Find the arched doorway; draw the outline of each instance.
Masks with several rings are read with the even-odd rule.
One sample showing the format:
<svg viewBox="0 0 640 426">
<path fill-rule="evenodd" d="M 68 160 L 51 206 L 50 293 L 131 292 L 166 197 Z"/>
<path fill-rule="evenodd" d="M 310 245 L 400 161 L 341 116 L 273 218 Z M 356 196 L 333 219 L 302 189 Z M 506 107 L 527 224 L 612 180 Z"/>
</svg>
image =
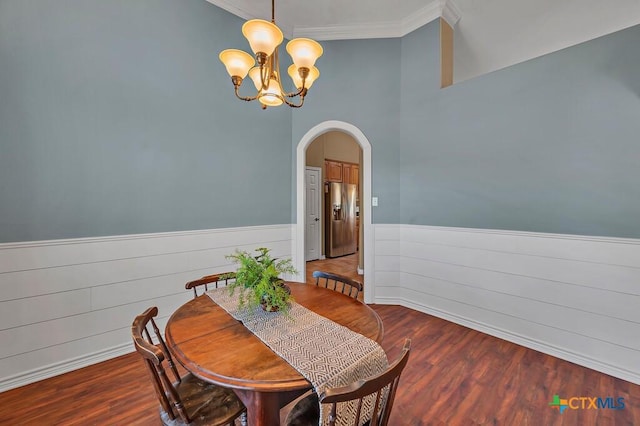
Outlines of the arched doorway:
<svg viewBox="0 0 640 426">
<path fill-rule="evenodd" d="M 362 149 L 362 192 L 361 207 L 362 215 L 360 222 L 363 227 L 363 240 L 364 274 L 366 281 L 364 296 L 365 303 L 372 303 L 374 299 L 375 280 L 374 273 L 374 237 L 371 216 L 371 146 L 365 135 L 354 125 L 340 121 L 333 120 L 323 122 L 310 129 L 301 139 L 297 146 L 296 153 L 296 215 L 295 236 L 293 240 L 294 246 L 292 251 L 295 255 L 296 268 L 299 272 L 298 279 L 303 280 L 306 274 L 304 230 L 305 232 L 305 190 L 304 186 L 305 152 L 310 143 L 319 136 L 330 131 L 341 131 L 353 137 Z"/>
</svg>

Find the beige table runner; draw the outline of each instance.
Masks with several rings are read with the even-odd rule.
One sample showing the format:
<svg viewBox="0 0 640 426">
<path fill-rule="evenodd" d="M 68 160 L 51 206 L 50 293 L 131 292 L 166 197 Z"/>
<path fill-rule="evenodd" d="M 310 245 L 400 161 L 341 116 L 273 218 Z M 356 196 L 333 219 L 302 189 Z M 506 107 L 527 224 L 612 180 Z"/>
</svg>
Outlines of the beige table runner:
<svg viewBox="0 0 640 426">
<path fill-rule="evenodd" d="M 374 341 L 332 321 L 294 302 L 287 315 L 277 312 L 266 312 L 259 307 L 251 310 L 245 307 L 239 308 L 238 291 L 232 296 L 226 288 L 213 289 L 207 293 L 213 301 L 226 310 L 231 316 L 240 321 L 277 354 L 291 365 L 313 385 L 318 395 L 328 388 L 345 386 L 356 381 L 382 372 L 389 364 L 384 350 Z M 348 404 L 339 404 L 339 414 L 338 424 L 353 424 L 356 406 Z M 373 407 L 373 398 L 364 402 L 362 424 L 370 418 Z M 320 425 L 327 424 L 329 410 L 321 406 L 321 418 Z"/>
</svg>

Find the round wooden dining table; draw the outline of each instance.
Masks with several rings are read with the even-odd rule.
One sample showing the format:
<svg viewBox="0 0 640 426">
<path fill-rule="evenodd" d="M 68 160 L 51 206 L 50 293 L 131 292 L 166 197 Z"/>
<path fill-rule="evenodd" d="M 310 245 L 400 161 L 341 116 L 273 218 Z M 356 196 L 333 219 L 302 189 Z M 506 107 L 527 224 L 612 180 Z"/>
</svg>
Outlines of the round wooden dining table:
<svg viewBox="0 0 640 426">
<path fill-rule="evenodd" d="M 249 426 L 277 426 L 280 420 L 279 413 L 280 409 L 311 388 L 311 384 L 296 370 L 276 354 L 239 321 L 235 319 L 206 295 L 202 295 L 184 304 L 170 317 L 166 326 L 165 335 L 168 347 L 183 367 L 201 379 L 233 390 L 247 407 L 247 418 Z M 380 343 L 383 337 L 383 326 L 380 317 L 368 306 L 359 301 L 335 291 L 308 284 L 287 283 L 296 302 L 331 320 Z"/>
</svg>

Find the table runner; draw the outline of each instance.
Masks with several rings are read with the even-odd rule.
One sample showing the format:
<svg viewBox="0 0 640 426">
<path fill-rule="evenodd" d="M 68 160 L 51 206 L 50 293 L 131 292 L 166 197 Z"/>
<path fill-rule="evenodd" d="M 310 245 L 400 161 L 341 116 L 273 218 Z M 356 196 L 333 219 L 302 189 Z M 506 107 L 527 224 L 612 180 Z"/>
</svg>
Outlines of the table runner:
<svg viewBox="0 0 640 426">
<path fill-rule="evenodd" d="M 259 307 L 251 310 L 245 306 L 239 307 L 239 291 L 232 296 L 226 287 L 207 291 L 208 296 L 259 338 L 276 353 L 310 381 L 319 396 L 327 388 L 344 386 L 382 372 L 389 364 L 384 350 L 374 341 L 326 318 L 294 302 L 286 315 L 280 312 L 266 312 Z M 339 416 L 337 425 L 354 423 L 357 404 L 339 404 Z M 359 420 L 361 424 L 370 419 L 373 408 L 374 398 L 366 398 L 363 404 L 363 417 Z M 328 424 L 329 409 L 320 404 L 320 425 Z"/>
</svg>

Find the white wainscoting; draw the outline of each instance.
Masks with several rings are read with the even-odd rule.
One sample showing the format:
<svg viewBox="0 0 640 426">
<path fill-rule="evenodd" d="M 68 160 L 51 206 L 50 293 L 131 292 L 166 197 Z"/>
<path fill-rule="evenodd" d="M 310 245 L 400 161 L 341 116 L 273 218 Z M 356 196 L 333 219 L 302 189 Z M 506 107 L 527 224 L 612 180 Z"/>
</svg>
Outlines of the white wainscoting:
<svg viewBox="0 0 640 426">
<path fill-rule="evenodd" d="M 292 224 L 208 230 L 22 243 L 0 244 L 0 392 L 124 354 L 133 351 L 129 329 L 133 318 L 151 305 L 159 308 L 159 324 L 163 327 L 169 315 L 193 295 L 183 288 L 186 282 L 208 274 L 227 271 L 235 267 L 224 257 L 238 248 L 250 251 L 258 247 L 270 247 L 276 257 L 292 257 Z"/>
<path fill-rule="evenodd" d="M 640 240 L 488 230 L 406 225 L 375 225 L 376 280 L 375 303 L 400 304 L 629 381 L 640 385 Z"/>
<path fill-rule="evenodd" d="M 401 304 L 632 382 L 640 385 L 640 241 L 634 240 L 472 229 L 375 224 L 375 264 L 373 297 L 376 303 Z M 237 248 L 252 250 L 259 246 L 271 247 L 277 257 L 292 257 L 295 253 L 294 225 L 280 225 L 9 244 L 0 244 L 0 392 L 131 352 L 130 325 L 133 317 L 151 305 L 159 306 L 161 327 L 171 313 L 192 296 L 183 288 L 184 282 L 207 274 L 229 270 L 233 267 L 224 256 Z"/>
</svg>

